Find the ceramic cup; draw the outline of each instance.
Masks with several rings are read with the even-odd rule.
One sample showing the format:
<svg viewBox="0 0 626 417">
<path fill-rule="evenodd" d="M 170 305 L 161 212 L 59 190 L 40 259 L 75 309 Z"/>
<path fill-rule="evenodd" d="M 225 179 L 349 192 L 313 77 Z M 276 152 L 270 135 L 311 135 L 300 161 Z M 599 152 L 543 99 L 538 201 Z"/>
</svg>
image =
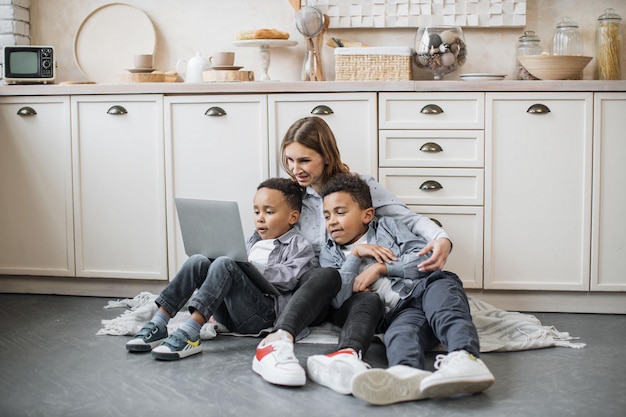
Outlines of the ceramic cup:
<svg viewBox="0 0 626 417">
<path fill-rule="evenodd" d="M 137 55 L 133 55 L 133 61 L 135 68 L 142 69 L 149 69 L 153 67 L 153 54 L 135 54 Z"/>
<path fill-rule="evenodd" d="M 219 52 L 208 58 L 212 66 L 234 66 L 235 53 L 233 52 Z"/>
</svg>

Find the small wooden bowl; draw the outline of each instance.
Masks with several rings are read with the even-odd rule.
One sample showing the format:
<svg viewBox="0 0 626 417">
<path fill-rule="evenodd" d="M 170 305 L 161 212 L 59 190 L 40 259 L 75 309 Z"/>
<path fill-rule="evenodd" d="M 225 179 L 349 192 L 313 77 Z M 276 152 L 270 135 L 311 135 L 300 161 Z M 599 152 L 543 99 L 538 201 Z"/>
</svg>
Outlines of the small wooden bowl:
<svg viewBox="0 0 626 417">
<path fill-rule="evenodd" d="M 546 55 L 528 55 L 524 56 L 519 56 L 518 59 L 523 67 L 531 74 L 535 77 L 541 80 L 574 80 L 581 79 L 582 71 L 591 60 L 593 58 L 589 56 Z"/>
</svg>

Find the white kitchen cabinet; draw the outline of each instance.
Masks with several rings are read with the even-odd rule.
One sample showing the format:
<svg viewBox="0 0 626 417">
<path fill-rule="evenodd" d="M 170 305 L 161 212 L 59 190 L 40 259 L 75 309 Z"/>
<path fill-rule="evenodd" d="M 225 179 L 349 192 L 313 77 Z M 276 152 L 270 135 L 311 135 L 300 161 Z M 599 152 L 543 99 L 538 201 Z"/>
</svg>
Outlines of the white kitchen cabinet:
<svg viewBox="0 0 626 417">
<path fill-rule="evenodd" d="M 74 264 L 70 115 L 70 100 L 68 96 L 48 96 L 44 97 L 0 97 L 0 274 L 59 276 L 74 276 Z"/>
<path fill-rule="evenodd" d="M 309 116 L 319 116 L 326 121 L 334 133 L 342 159 L 350 168 L 352 172 L 370 175 L 377 179 L 377 132 L 376 93 L 327 93 L 323 94 L 273 94 L 268 97 L 269 117 L 270 163 L 272 175 L 286 176 L 280 162 L 280 145 L 287 130 L 298 119 Z"/>
<path fill-rule="evenodd" d="M 228 200 L 238 201 L 244 232 L 247 238 L 254 230 L 252 200 L 258 184 L 269 177 L 267 95 L 197 95 L 193 96 L 169 96 L 165 98 L 165 118 L 166 164 L 168 191 L 169 246 L 170 276 L 174 276 L 186 258 L 175 210 L 174 197 Z"/>
<path fill-rule="evenodd" d="M 379 98 L 379 180 L 391 192 L 416 212 L 429 217 L 442 226 L 451 237 L 453 249 L 444 268 L 459 275 L 465 288 L 481 289 L 483 281 L 484 130 L 484 93 L 380 93 Z"/>
<path fill-rule="evenodd" d="M 163 123 L 163 100 L 161 95 L 100 95 L 96 96 L 73 96 L 71 101 L 72 111 L 72 125 L 76 259 L 76 272 L 77 276 L 162 280 L 167 280 L 167 254 Z"/>
<path fill-rule="evenodd" d="M 486 107 L 485 266 L 485 289 L 492 289 L 589 291 L 590 254 L 593 108 L 593 93 L 487 93 Z"/>
<path fill-rule="evenodd" d="M 594 105 L 594 138 L 592 244 L 591 291 L 626 291 L 626 222 L 624 218 L 626 211 L 626 170 L 624 164 L 626 157 L 626 93 L 596 93 Z"/>
</svg>

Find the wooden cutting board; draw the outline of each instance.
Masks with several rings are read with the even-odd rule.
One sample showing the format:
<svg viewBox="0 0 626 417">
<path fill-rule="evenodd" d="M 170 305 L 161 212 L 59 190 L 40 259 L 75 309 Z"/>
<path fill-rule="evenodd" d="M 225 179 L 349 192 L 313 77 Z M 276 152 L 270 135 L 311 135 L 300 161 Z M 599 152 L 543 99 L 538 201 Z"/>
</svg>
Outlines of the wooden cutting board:
<svg viewBox="0 0 626 417">
<path fill-rule="evenodd" d="M 131 82 L 135 83 L 150 82 L 178 82 L 178 74 L 152 73 L 136 73 L 124 72 L 119 74 L 118 79 L 119 82 Z"/>
<path fill-rule="evenodd" d="M 210 82 L 235 82 L 250 81 L 254 81 L 254 71 L 228 70 L 209 70 L 203 72 L 203 80 Z"/>
</svg>

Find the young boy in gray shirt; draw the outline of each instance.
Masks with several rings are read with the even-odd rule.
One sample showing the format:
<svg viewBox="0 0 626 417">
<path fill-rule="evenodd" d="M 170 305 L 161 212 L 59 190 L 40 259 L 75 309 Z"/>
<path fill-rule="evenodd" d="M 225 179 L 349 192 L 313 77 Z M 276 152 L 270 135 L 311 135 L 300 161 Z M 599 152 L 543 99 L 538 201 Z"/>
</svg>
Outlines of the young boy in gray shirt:
<svg viewBox="0 0 626 417">
<path fill-rule="evenodd" d="M 426 239 L 415 235 L 401 222 L 389 217 L 375 218 L 369 186 L 356 175 L 340 174 L 329 180 L 322 190 L 327 231 L 331 238 L 321 251 L 319 264 L 337 268 L 342 278 L 342 287 L 332 303 L 337 308 L 355 292 L 372 291 L 378 294 L 384 302 L 385 313 L 379 325 L 379 331 L 383 331 L 389 369 L 371 369 L 359 372 L 351 380 L 351 390 L 354 395 L 368 402 L 378 405 L 484 391 L 494 382 L 494 377 L 483 362 L 478 358 L 480 350 L 477 332 L 471 318 L 468 301 L 460 280 L 455 274 L 445 271 L 419 272 L 417 266 L 429 255 L 421 251 L 426 245 Z M 424 353 L 441 343 L 446 346 L 449 355 L 438 355 L 433 373 L 425 371 Z M 335 365 L 333 361 L 316 361 L 315 356 L 308 359 L 317 365 L 322 364 L 331 368 Z M 333 375 L 330 370 L 316 372 L 321 375 Z M 355 325 L 348 320 L 344 326 Z M 323 381 L 317 381 L 332 388 Z"/>
</svg>

